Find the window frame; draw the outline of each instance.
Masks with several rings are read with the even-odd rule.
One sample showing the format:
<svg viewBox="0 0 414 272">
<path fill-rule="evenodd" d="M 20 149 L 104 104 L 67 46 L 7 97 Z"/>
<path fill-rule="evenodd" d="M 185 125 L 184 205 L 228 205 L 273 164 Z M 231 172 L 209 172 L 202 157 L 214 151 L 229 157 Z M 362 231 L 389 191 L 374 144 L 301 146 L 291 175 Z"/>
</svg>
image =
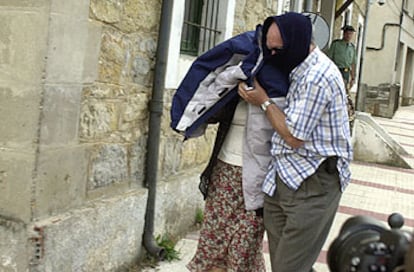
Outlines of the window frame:
<svg viewBox="0 0 414 272">
<path fill-rule="evenodd" d="M 165 83 L 165 88 L 170 89 L 176 89 L 190 67 L 196 56 L 191 56 L 180 53 L 182 28 L 184 19 L 185 5 L 185 0 L 175 0 L 173 4 L 171 23 L 171 28 L 169 40 L 168 53 Z M 222 31 L 217 42 L 223 41 L 233 36 L 233 29 L 236 4 L 236 0 L 219 0 L 219 13 L 218 28 Z"/>
</svg>

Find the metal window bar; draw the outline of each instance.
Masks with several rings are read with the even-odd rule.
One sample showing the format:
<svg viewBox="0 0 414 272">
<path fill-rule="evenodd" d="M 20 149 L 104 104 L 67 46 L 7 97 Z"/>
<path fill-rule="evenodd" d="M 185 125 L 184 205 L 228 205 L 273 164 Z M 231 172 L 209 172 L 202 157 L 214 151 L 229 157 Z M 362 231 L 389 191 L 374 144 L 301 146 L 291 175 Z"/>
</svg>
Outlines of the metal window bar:
<svg viewBox="0 0 414 272">
<path fill-rule="evenodd" d="M 205 34 L 204 40 L 203 47 L 202 51 L 205 51 L 213 47 L 216 43 L 216 35 L 217 37 L 215 30 L 217 28 L 218 20 L 218 1 L 214 0 L 210 2 L 210 0 L 208 0 L 207 3 L 207 8 L 205 24 L 207 27 L 203 29 Z M 209 12 L 208 13 L 209 10 L 211 14 L 209 17 Z M 205 37 L 208 35 L 208 38 Z"/>
<path fill-rule="evenodd" d="M 219 16 L 218 17 L 219 8 L 219 4 L 218 0 L 209 1 L 211 0 L 204 1 L 200 0 L 191 0 L 186 2 L 185 18 L 183 26 L 181 45 L 181 52 L 185 54 L 197 56 L 197 55 L 202 53 L 215 46 L 221 33 L 221 31 L 217 29 Z"/>
<path fill-rule="evenodd" d="M 181 44 L 181 52 L 185 54 L 193 55 L 197 55 L 198 49 L 198 43 L 200 35 L 199 26 L 201 22 L 202 12 L 202 0 L 191 0 L 185 2 L 185 7 L 184 22 L 182 31 Z"/>
</svg>

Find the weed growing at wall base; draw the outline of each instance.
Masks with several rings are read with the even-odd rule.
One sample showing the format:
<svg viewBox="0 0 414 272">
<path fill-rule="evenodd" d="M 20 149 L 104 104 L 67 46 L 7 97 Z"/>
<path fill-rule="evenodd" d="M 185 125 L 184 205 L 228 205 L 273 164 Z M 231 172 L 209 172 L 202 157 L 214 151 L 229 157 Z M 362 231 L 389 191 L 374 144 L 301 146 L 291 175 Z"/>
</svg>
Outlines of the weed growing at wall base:
<svg viewBox="0 0 414 272">
<path fill-rule="evenodd" d="M 196 210 L 195 219 L 195 223 L 197 224 L 201 224 L 203 222 L 204 216 L 203 210 L 201 208 L 197 208 Z"/>
<path fill-rule="evenodd" d="M 180 260 L 180 252 L 175 249 L 176 242 L 174 238 L 173 240 L 171 236 L 172 235 L 166 234 L 162 235 L 158 235 L 156 238 L 157 245 L 163 248 L 164 248 L 166 254 L 165 255 L 165 260 L 169 261 L 170 262 L 174 260 Z"/>
</svg>

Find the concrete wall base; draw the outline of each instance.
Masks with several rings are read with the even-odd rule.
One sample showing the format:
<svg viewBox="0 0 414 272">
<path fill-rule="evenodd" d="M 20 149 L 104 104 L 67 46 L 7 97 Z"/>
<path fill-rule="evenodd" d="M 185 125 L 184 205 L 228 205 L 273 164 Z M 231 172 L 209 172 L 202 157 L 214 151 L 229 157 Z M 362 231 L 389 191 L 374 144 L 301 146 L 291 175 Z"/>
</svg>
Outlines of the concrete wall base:
<svg viewBox="0 0 414 272">
<path fill-rule="evenodd" d="M 80 271 L 114 271 L 121 267 L 127 267 L 139 261 L 139 257 L 142 253 L 142 236 L 144 225 L 145 208 L 147 196 L 147 190 L 142 189 L 132 191 L 116 197 L 93 201 L 83 208 L 36 222 L 28 226 L 29 240 L 29 253 L 31 257 L 30 271 L 59 271 L 63 272 Z"/>
<path fill-rule="evenodd" d="M 0 217 L 0 252 L 8 252 L 0 256 L 0 271 L 58 271 L 62 272 L 83 271 L 117 271 L 121 268 L 128 268 L 138 263 L 145 255 L 145 250 L 142 244 L 147 197 L 147 189 L 136 189 L 115 197 L 92 201 L 84 207 L 76 210 L 40 220 L 28 225 L 22 222 L 9 218 Z M 179 238 L 190 230 L 194 228 L 196 211 L 204 208 L 204 202 L 198 188 L 199 169 L 193 173 L 187 173 L 183 176 L 173 176 L 166 182 L 160 181 L 157 185 L 157 192 L 154 237 L 160 235 L 169 234 L 173 237 Z"/>
<path fill-rule="evenodd" d="M 362 112 L 358 112 L 354 123 L 353 134 L 354 160 L 359 161 L 382 164 L 409 169 L 413 168 L 410 165 L 402 156 L 408 154 L 406 150 L 397 142 L 374 120 L 370 114 Z"/>
</svg>

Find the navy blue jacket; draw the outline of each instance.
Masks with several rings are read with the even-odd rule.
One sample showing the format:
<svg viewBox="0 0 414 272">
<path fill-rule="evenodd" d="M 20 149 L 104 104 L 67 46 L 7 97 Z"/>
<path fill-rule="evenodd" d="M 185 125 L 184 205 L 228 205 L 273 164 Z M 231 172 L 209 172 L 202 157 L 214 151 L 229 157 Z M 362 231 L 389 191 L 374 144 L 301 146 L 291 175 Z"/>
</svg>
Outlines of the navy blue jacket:
<svg viewBox="0 0 414 272">
<path fill-rule="evenodd" d="M 204 129 L 207 123 L 207 120 L 228 104 L 231 100 L 238 99 L 237 86 L 239 81 L 245 81 L 251 86 L 254 76 L 268 93 L 269 97 L 285 97 L 288 89 L 288 74 L 282 72 L 274 65 L 263 56 L 262 39 L 262 26 L 258 25 L 255 31 L 246 32 L 229 39 L 211 49 L 196 59 L 185 76 L 174 95 L 171 110 L 171 127 L 176 131 L 182 134 L 187 138 L 200 136 L 204 133 Z"/>
</svg>

